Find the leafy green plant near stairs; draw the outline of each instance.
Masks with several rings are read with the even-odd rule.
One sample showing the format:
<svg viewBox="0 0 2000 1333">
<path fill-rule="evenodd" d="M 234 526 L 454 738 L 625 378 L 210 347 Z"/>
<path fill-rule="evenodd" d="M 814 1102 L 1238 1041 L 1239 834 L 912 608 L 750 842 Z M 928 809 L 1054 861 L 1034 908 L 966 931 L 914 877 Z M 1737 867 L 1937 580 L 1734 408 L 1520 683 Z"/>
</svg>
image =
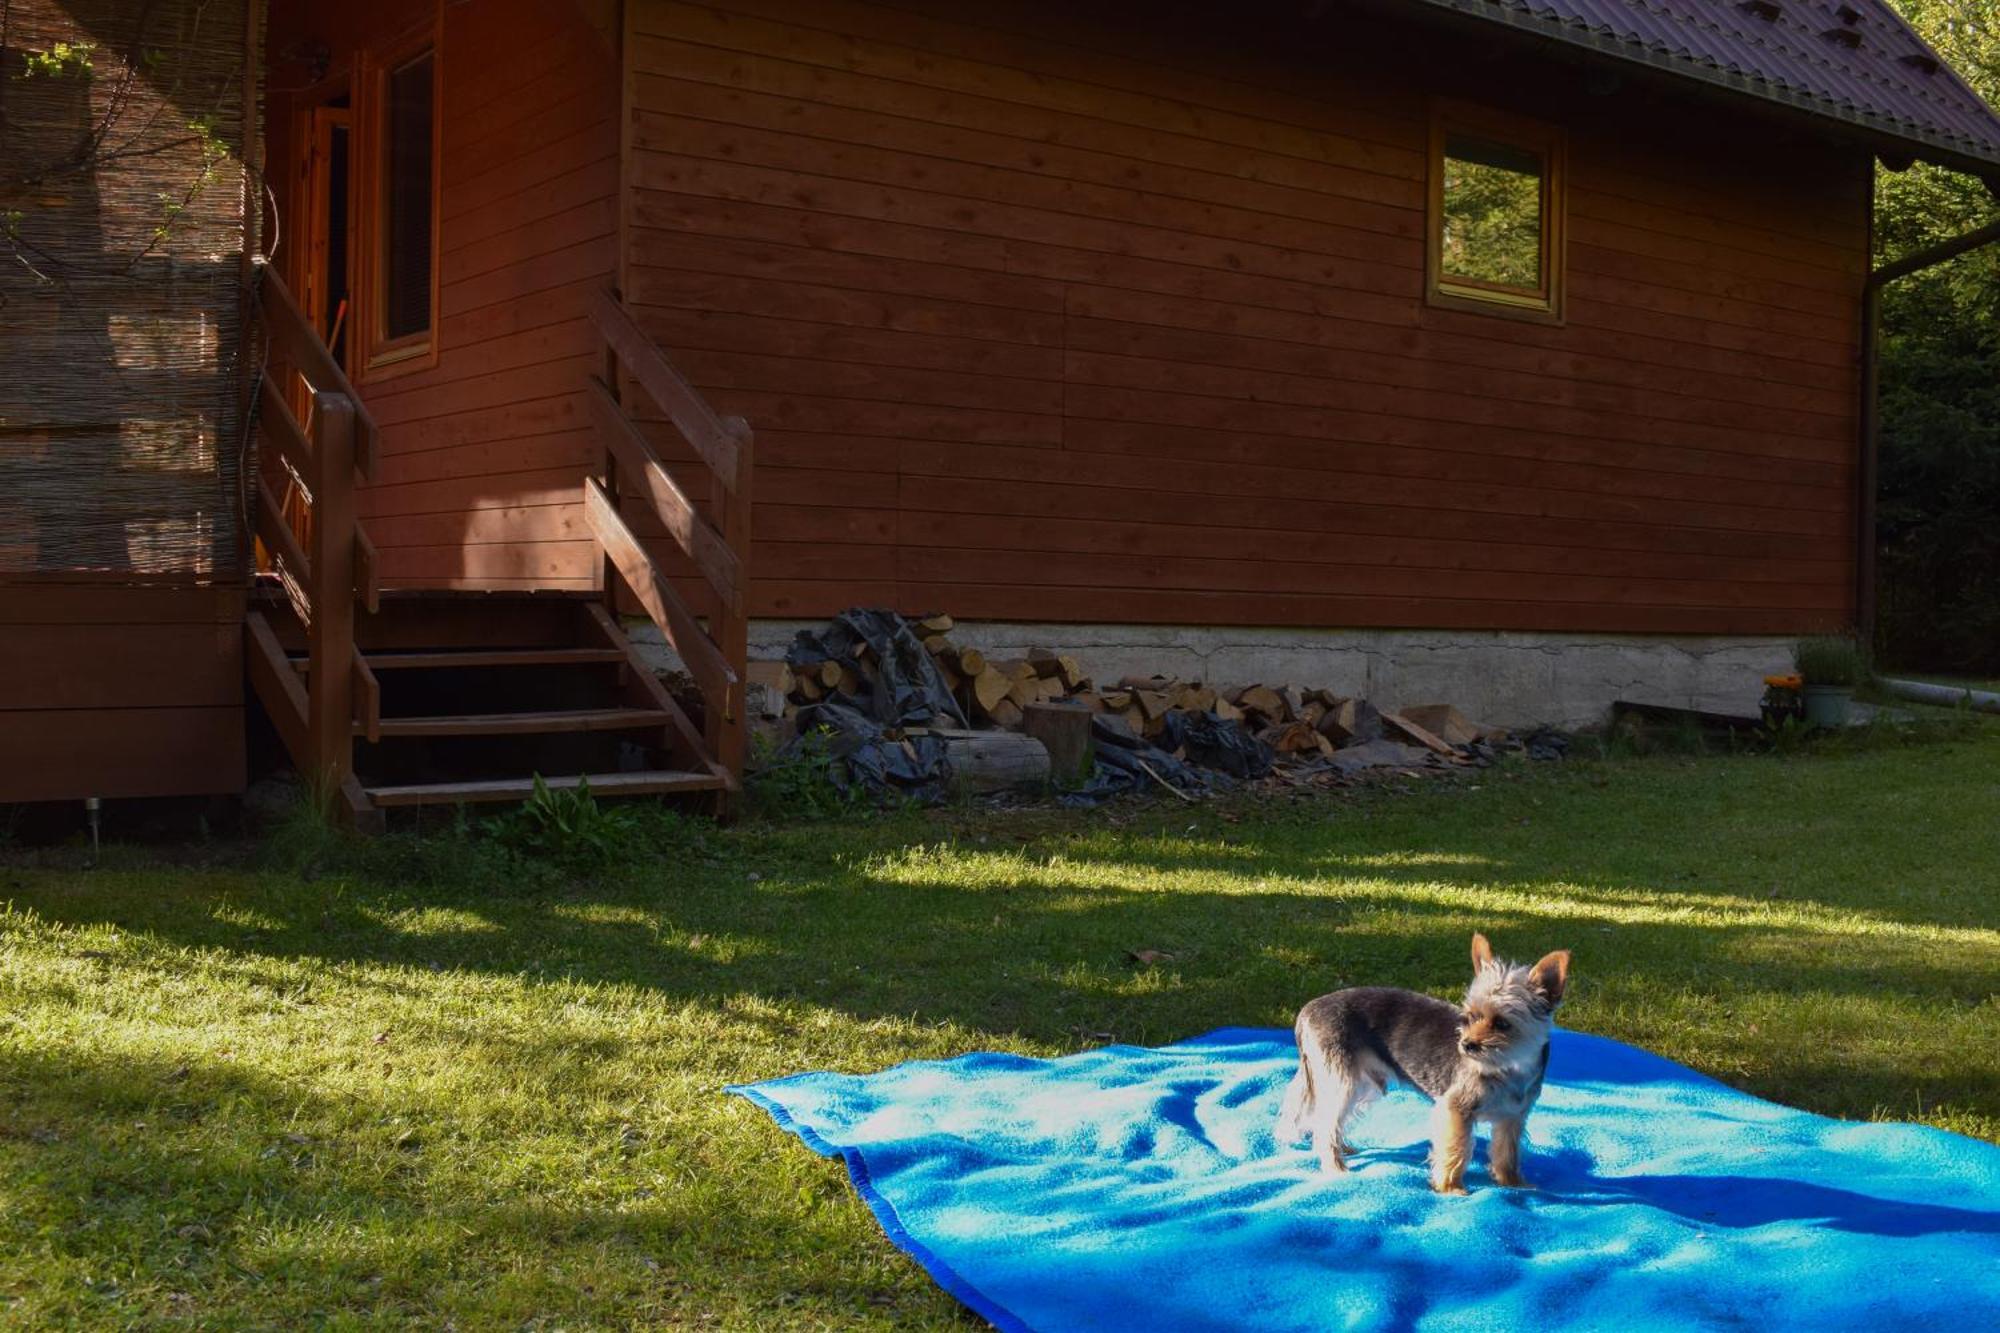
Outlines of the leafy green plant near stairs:
<svg viewBox="0 0 2000 1333">
<path fill-rule="evenodd" d="M 486 829 L 495 841 L 523 859 L 554 864 L 573 873 L 588 873 L 632 857 L 642 839 L 641 820 L 632 808 L 600 805 L 586 779 L 580 778 L 573 787 L 553 788 L 537 773 L 530 797 L 514 810 L 486 821 Z"/>
</svg>

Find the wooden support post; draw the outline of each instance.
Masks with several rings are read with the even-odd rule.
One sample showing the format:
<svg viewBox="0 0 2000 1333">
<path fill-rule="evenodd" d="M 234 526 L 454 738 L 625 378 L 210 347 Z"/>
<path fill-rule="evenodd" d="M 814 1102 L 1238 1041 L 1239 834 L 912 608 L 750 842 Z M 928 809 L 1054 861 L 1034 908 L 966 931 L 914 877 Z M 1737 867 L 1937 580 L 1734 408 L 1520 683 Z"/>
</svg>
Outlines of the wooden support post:
<svg viewBox="0 0 2000 1333">
<path fill-rule="evenodd" d="M 728 548 L 737 555 L 737 586 L 734 599 L 719 599 L 713 638 L 736 679 L 719 709 L 712 705 L 704 726 L 711 750 L 733 781 L 740 781 L 747 761 L 748 723 L 744 683 L 747 679 L 747 643 L 750 591 L 747 583 L 752 523 L 751 502 L 754 471 L 754 435 L 742 418 L 730 417 L 724 421 L 725 430 L 734 438 L 737 448 L 737 466 L 733 486 L 718 476 L 715 485 L 715 510 L 720 520 L 717 525 Z"/>
<path fill-rule="evenodd" d="M 342 393 L 321 393 L 313 417 L 314 454 L 312 551 L 309 562 L 311 619 L 308 628 L 309 665 L 307 726 L 312 772 L 307 775 L 319 795 L 339 808 L 343 791 L 353 774 L 353 676 L 355 597 L 355 404 Z"/>
<path fill-rule="evenodd" d="M 615 452 L 599 432 L 596 437 L 600 456 L 599 474 L 606 494 L 611 500 L 614 508 L 622 513 L 623 509 L 618 482 Z M 598 577 L 605 605 L 615 622 L 618 616 L 618 578 L 614 564 L 608 552 L 600 551 Z M 623 409 L 622 374 L 617 354 L 608 341 L 604 345 L 603 364 L 603 381 L 613 401 Z"/>
</svg>

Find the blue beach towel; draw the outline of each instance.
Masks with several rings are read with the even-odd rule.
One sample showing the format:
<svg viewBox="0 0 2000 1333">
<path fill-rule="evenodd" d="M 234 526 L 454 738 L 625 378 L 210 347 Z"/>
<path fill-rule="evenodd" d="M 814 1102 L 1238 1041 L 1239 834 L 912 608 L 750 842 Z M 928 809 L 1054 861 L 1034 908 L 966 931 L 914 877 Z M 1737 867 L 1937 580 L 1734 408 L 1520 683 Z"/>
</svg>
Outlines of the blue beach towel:
<svg viewBox="0 0 2000 1333">
<path fill-rule="evenodd" d="M 815 1072 L 737 1088 L 818 1153 L 843 1156 L 857 1188 L 890 1236 L 952 1294 L 1004 1330 L 1599 1329 L 2000 1329 L 2000 1148 L 1921 1126 L 1840 1122 L 1762 1101 L 1635 1047 L 1560 1031 L 1523 1159 L 1534 1191 L 1496 1189 L 1485 1176 L 1483 1139 L 1468 1198 L 1435 1197 L 1425 1186 L 1427 1102 L 1397 1089 L 1357 1119 L 1352 1175 L 1324 1177 L 1307 1149 L 1273 1143 L 1276 1110 L 1297 1058 L 1289 1032 L 1231 1028 L 1159 1049 L 1111 1047 L 1051 1061 L 990 1053 L 900 1066 L 868 1077 Z"/>
</svg>

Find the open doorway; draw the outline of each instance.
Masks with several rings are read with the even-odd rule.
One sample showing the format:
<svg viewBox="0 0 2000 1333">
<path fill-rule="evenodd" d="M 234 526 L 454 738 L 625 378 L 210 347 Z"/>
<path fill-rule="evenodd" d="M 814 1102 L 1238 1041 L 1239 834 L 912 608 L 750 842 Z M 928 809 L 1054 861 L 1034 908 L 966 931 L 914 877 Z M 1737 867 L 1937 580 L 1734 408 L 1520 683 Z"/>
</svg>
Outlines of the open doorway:
<svg viewBox="0 0 2000 1333">
<path fill-rule="evenodd" d="M 348 355 L 352 302 L 352 112 L 345 94 L 312 108 L 305 127 L 310 141 L 306 152 L 303 213 L 305 268 L 300 290 L 306 314 L 344 370 L 351 369 Z"/>
</svg>

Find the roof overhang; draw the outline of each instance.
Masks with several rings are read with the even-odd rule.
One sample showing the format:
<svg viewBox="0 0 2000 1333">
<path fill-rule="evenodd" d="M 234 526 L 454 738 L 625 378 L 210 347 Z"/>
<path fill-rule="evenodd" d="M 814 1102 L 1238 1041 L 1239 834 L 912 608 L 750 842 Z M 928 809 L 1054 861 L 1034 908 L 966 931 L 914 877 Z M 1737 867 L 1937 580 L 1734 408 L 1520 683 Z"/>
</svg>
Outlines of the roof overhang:
<svg viewBox="0 0 2000 1333">
<path fill-rule="evenodd" d="M 1402 0 L 1407 4 L 1484 25 L 1504 27 L 1526 38 L 1566 48 L 1611 65 L 1643 69 L 1675 80 L 1742 97 L 1842 127 L 1895 166 L 1917 159 L 1980 176 L 2000 195 L 2000 118 L 1899 19 L 1889 16 L 1913 50 L 1928 54 L 1938 65 L 1931 77 L 1947 80 L 1960 114 L 1984 118 L 1991 130 L 1990 143 L 1944 132 L 1909 118 L 1825 95 L 1752 69 L 1735 68 L 1711 58 L 1697 58 L 1661 40 L 1650 41 L 1589 17 L 1592 12 L 1613 13 L 1624 8 L 1652 14 L 1646 0 Z M 1732 0 L 1712 0 L 1719 8 L 1738 9 Z"/>
</svg>

